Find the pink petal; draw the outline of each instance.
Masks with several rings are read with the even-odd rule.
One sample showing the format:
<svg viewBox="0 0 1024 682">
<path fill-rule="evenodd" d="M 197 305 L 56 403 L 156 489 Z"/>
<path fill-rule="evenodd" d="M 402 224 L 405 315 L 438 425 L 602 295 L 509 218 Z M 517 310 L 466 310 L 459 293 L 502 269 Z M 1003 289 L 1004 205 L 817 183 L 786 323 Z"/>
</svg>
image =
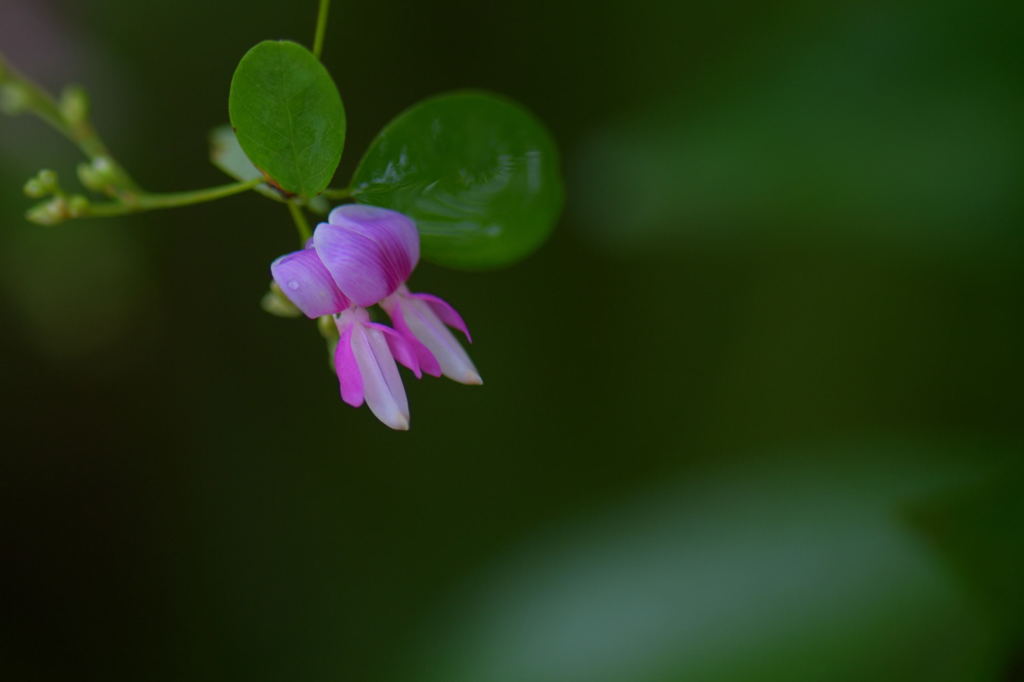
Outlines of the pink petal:
<svg viewBox="0 0 1024 682">
<path fill-rule="evenodd" d="M 338 326 L 342 327 L 340 337 L 335 350 L 335 368 L 339 381 L 342 400 L 355 408 L 363 405 L 364 397 L 363 380 L 352 347 L 353 323 Z"/>
<path fill-rule="evenodd" d="M 327 219 L 330 224 L 348 228 L 378 242 L 388 255 L 387 259 L 400 273 L 403 282 L 407 279 L 419 261 L 419 233 L 412 219 L 398 212 L 374 206 L 358 204 L 346 204 L 337 207 L 331 211 Z"/>
<path fill-rule="evenodd" d="M 340 290 L 314 250 L 306 249 L 280 257 L 271 264 L 271 273 L 276 283 L 291 302 L 311 318 L 338 313 L 349 306 L 349 302 Z"/>
<path fill-rule="evenodd" d="M 396 430 L 407 430 L 409 426 L 409 415 L 407 399 L 398 371 L 384 336 L 379 330 L 359 324 L 352 324 L 352 350 L 363 380 L 366 402 L 370 410 L 384 424 Z"/>
<path fill-rule="evenodd" d="M 472 343 L 472 339 L 467 326 L 461 316 L 449 303 L 438 297 L 430 294 L 420 293 L 413 293 L 408 296 L 426 301 L 433 312 L 447 325 L 461 331 L 470 343 Z"/>
<path fill-rule="evenodd" d="M 417 378 L 421 378 L 422 374 L 419 361 L 411 344 L 407 341 L 405 337 L 386 325 L 375 323 L 368 323 L 367 326 L 377 329 L 383 333 L 389 348 L 394 357 L 398 362 L 412 371 Z"/>
<path fill-rule="evenodd" d="M 397 331 L 416 355 L 420 369 L 424 372 L 438 378 L 442 373 L 440 365 L 433 354 L 410 330 L 405 320 L 400 295 L 395 295 L 383 301 L 382 305 L 388 313 Z"/>
<path fill-rule="evenodd" d="M 315 229 L 314 238 L 316 252 L 338 287 L 347 297 L 360 306 L 372 306 L 393 291 L 401 282 L 386 266 L 381 249 L 373 240 L 347 229 L 322 223 Z"/>
<path fill-rule="evenodd" d="M 399 304 L 402 308 L 403 321 L 409 332 L 429 349 L 439 364 L 445 376 L 464 384 L 483 384 L 482 379 L 466 352 L 430 306 L 429 302 L 407 297 Z M 396 320 L 396 327 L 400 326 Z"/>
</svg>

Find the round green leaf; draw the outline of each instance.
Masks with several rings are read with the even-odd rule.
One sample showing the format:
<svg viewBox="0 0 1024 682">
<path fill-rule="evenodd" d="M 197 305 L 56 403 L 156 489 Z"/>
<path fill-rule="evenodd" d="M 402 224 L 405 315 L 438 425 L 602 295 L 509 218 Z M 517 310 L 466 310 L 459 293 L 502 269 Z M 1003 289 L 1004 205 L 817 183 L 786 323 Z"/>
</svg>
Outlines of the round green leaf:
<svg viewBox="0 0 1024 682">
<path fill-rule="evenodd" d="M 233 75 L 229 97 L 229 116 L 241 148 L 256 167 L 285 192 L 305 196 L 317 195 L 328 185 L 339 163 L 344 142 L 346 119 L 340 96 L 327 70 L 305 47 L 289 41 L 264 41 L 251 48 L 241 60 Z"/>
<path fill-rule="evenodd" d="M 524 108 L 502 97 L 480 92 L 456 92 L 429 98 L 404 111 L 381 131 L 361 161 L 352 180 L 353 196 L 360 202 L 397 210 L 414 218 L 421 233 L 423 257 L 439 264 L 467 268 L 482 268 L 506 265 L 522 258 L 540 245 L 556 223 L 564 199 L 556 146 L 544 126 Z"/>
</svg>

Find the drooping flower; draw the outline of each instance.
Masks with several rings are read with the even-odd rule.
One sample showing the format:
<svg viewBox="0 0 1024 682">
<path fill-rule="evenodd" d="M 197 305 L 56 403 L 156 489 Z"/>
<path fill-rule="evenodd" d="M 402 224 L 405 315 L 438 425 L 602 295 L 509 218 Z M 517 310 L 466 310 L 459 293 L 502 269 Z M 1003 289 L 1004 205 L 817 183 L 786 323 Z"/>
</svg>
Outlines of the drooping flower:
<svg viewBox="0 0 1024 682">
<path fill-rule="evenodd" d="M 420 371 L 414 355 L 404 339 L 393 329 L 371 322 L 367 310 L 354 304 L 338 287 L 314 248 L 308 248 L 279 258 L 271 266 L 272 275 L 284 294 L 309 318 L 332 315 L 340 336 L 334 352 L 334 367 L 339 380 L 342 400 L 357 408 L 365 402 L 376 417 L 393 429 L 404 430 L 409 428 L 409 413 L 407 399 L 395 362 L 396 358 L 420 376 Z"/>
<path fill-rule="evenodd" d="M 332 210 L 326 223 L 320 223 L 304 249 L 278 258 L 271 266 L 272 277 L 285 296 L 310 318 L 332 315 L 340 336 L 333 355 L 343 401 L 357 407 L 365 401 L 375 416 L 393 429 L 406 430 L 410 424 L 406 394 L 395 361 L 409 368 L 418 378 L 424 372 L 437 376 L 443 374 L 465 384 L 482 383 L 471 360 L 445 326 L 446 322 L 470 336 L 461 317 L 449 304 L 429 294 L 410 294 L 405 284 L 419 260 L 419 236 L 413 221 L 400 213 L 371 206 L 348 204 Z M 389 314 L 396 329 L 372 322 L 367 308 L 379 303 Z"/>
</svg>

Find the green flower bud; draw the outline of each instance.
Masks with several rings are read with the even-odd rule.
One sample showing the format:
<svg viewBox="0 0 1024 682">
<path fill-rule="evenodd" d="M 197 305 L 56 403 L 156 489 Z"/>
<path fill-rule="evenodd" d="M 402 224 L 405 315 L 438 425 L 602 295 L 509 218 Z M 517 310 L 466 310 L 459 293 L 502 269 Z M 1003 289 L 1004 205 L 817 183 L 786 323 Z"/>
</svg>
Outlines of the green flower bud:
<svg viewBox="0 0 1024 682">
<path fill-rule="evenodd" d="M 12 115 L 17 114 L 25 109 L 29 101 L 29 95 L 21 84 L 17 83 L 9 83 L 0 87 L 0 110 L 7 114 Z"/>
<path fill-rule="evenodd" d="M 87 215 L 90 207 L 90 202 L 84 195 L 74 195 L 69 198 L 67 206 L 67 213 L 72 218 L 78 218 Z"/>
<path fill-rule="evenodd" d="M 40 198 L 49 194 L 36 177 L 33 177 L 28 180 L 23 187 L 23 191 L 25 195 L 31 198 Z"/>
<path fill-rule="evenodd" d="M 60 103 L 60 108 L 63 115 L 67 121 L 73 124 L 78 124 L 84 122 L 88 115 L 89 104 L 87 95 L 81 87 L 77 86 L 68 86 L 62 93 Z"/>
<path fill-rule="evenodd" d="M 104 186 L 117 183 L 118 177 L 118 172 L 113 162 L 109 157 L 103 156 L 98 156 L 92 162 L 92 168 Z"/>
<path fill-rule="evenodd" d="M 58 178 L 55 172 L 51 170 L 45 169 L 40 171 L 32 178 L 27 181 L 23 187 L 24 194 L 32 198 L 39 198 L 60 192 Z"/>
<path fill-rule="evenodd" d="M 37 180 L 47 193 L 54 193 L 59 191 L 59 186 L 58 177 L 55 171 L 48 169 L 42 169 L 37 174 L 36 178 Z"/>
<path fill-rule="evenodd" d="M 331 344 L 336 343 L 338 339 L 339 335 L 333 316 L 329 315 L 325 315 L 317 318 L 317 325 L 319 333 Z"/>
<path fill-rule="evenodd" d="M 261 301 L 261 306 L 264 311 L 273 315 L 281 317 L 293 318 L 301 316 L 301 311 L 285 297 L 283 293 L 276 283 L 272 282 L 269 290 L 263 297 Z"/>
<path fill-rule="evenodd" d="M 77 166 L 77 175 L 82 185 L 88 189 L 96 191 L 103 191 L 107 185 L 107 183 L 99 172 L 89 163 L 83 162 Z"/>
<path fill-rule="evenodd" d="M 67 203 L 62 197 L 55 197 L 50 200 L 37 205 L 31 209 L 26 214 L 26 218 L 30 221 L 42 225 L 54 225 L 63 221 L 68 217 Z"/>
</svg>

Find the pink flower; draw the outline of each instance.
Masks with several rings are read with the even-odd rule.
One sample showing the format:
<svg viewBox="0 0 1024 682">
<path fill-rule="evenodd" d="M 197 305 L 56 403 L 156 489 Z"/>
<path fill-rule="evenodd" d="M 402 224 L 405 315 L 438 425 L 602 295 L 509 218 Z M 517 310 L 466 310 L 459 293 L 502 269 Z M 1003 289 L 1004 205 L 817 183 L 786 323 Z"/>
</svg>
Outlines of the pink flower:
<svg viewBox="0 0 1024 682">
<path fill-rule="evenodd" d="M 478 384 L 482 382 L 471 360 L 444 324 L 460 329 L 469 338 L 469 333 L 461 317 L 448 303 L 428 294 L 411 294 L 404 285 L 419 260 L 419 237 L 414 222 L 400 213 L 371 206 L 348 204 L 332 210 L 326 223 L 319 224 L 305 249 L 278 258 L 271 266 L 272 277 L 285 295 L 309 318 L 332 315 L 340 335 L 333 358 L 343 400 L 356 408 L 365 402 L 376 417 L 393 429 L 406 430 L 409 426 L 409 410 L 405 391 L 397 369 L 396 360 L 419 377 L 425 372 L 437 376 L 443 374 L 463 383 Z M 396 329 L 372 322 L 367 308 L 379 303 L 390 315 Z"/>
</svg>

